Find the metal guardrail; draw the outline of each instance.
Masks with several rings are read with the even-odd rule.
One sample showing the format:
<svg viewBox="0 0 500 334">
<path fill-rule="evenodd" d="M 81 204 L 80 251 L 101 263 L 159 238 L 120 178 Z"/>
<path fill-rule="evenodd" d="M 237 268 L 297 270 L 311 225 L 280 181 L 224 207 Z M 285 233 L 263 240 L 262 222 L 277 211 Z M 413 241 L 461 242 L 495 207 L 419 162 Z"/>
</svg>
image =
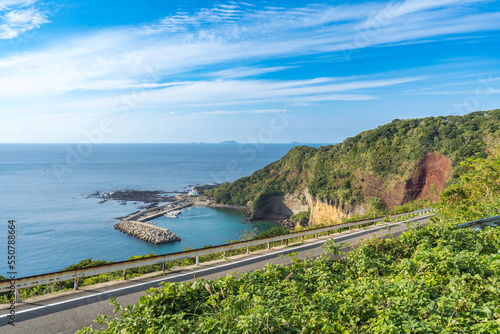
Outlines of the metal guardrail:
<svg viewBox="0 0 500 334">
<path fill-rule="evenodd" d="M 126 271 L 129 269 L 158 264 L 162 264 L 162 269 L 165 270 L 165 262 L 191 258 L 196 258 L 196 265 L 199 265 L 199 257 L 216 253 L 224 253 L 231 250 L 246 248 L 248 255 L 251 246 L 266 244 L 268 249 L 270 249 L 270 243 L 285 240 L 285 245 L 288 245 L 288 240 L 294 238 L 301 237 L 301 242 L 305 236 L 315 234 L 316 239 L 319 233 L 330 233 L 337 230 L 339 234 L 344 229 L 349 229 L 366 226 L 384 221 L 387 217 L 383 217 L 374 219 L 356 222 L 317 228 L 278 236 L 247 241 L 180 252 L 154 256 L 146 258 L 116 262 L 111 264 L 106 264 L 94 267 L 72 270 L 49 273 L 39 275 L 17 278 L 12 281 L 6 281 L 0 282 L 0 293 L 3 292 L 15 291 L 16 301 L 19 301 L 19 289 L 55 283 L 70 280 L 74 280 L 74 288 L 78 290 L 78 279 L 108 273 L 119 271 L 123 271 L 123 278 L 126 279 Z M 434 209 L 423 209 L 397 216 L 411 216 L 422 215 L 426 213 L 430 213 Z"/>
<path fill-rule="evenodd" d="M 458 225 L 459 228 L 465 228 L 472 227 L 480 225 L 485 225 L 483 224 L 489 225 L 493 225 L 497 223 L 500 223 L 500 216 L 495 216 L 487 218 L 461 224 Z"/>
<path fill-rule="evenodd" d="M 426 208 L 424 209 L 416 210 L 411 212 L 403 213 L 389 216 L 390 221 L 392 221 L 392 219 L 396 219 L 407 216 L 407 217 L 411 217 L 410 218 L 416 215 L 419 215 L 425 213 L 429 213 L 432 211 L 434 211 L 435 210 L 430 208 Z"/>
</svg>

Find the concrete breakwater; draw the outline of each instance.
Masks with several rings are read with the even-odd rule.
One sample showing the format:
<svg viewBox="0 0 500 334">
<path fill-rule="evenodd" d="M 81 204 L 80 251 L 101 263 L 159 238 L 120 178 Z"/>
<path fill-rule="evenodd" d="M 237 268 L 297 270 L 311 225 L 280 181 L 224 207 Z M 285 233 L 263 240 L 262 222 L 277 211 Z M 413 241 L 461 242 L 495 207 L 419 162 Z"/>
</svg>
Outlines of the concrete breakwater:
<svg viewBox="0 0 500 334">
<path fill-rule="evenodd" d="M 161 244 L 181 240 L 181 238 L 174 233 L 169 230 L 165 228 L 160 227 L 151 225 L 146 223 L 127 220 L 123 220 L 118 223 L 114 225 L 114 228 L 119 230 L 129 235 L 154 244 Z"/>
<path fill-rule="evenodd" d="M 184 201 L 178 201 L 166 204 L 141 211 L 135 213 L 125 217 L 125 220 L 129 220 L 141 222 L 145 222 L 155 218 L 163 215 L 171 211 L 183 209 L 193 205 L 193 203 Z"/>
<path fill-rule="evenodd" d="M 155 207 L 134 213 L 126 217 L 118 223 L 114 225 L 114 228 L 119 230 L 129 235 L 154 244 L 161 244 L 181 240 L 181 238 L 167 229 L 149 224 L 146 222 L 159 216 L 164 215 L 169 212 L 181 210 L 194 204 L 192 202 L 182 199 L 178 199 L 177 201 Z"/>
</svg>

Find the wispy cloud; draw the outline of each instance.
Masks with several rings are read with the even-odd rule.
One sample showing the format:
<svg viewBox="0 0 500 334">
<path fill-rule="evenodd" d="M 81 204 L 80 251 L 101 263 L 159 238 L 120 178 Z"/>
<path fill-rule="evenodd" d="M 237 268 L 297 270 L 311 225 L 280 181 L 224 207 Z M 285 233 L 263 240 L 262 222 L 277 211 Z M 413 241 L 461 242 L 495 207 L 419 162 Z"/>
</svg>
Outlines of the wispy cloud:
<svg viewBox="0 0 500 334">
<path fill-rule="evenodd" d="M 253 111 L 254 114 L 262 114 L 275 113 L 284 112 L 288 112 L 288 110 L 286 109 L 258 109 Z"/>
<path fill-rule="evenodd" d="M 398 43 L 421 43 L 422 39 L 434 37 L 451 38 L 457 34 L 500 29 L 500 13 L 476 13 L 467 6 L 480 0 L 443 0 L 439 1 L 409 1 L 397 2 L 387 18 L 376 26 L 372 22 L 375 13 L 384 13 L 387 6 L 377 3 L 332 6 L 312 5 L 302 8 L 287 9 L 271 8 L 257 10 L 249 6 L 239 5 L 240 9 L 220 5 L 210 9 L 202 9 L 193 14 L 183 13 L 179 28 L 192 21 L 200 27 L 194 32 L 187 30 L 180 34 L 169 35 L 169 29 L 157 29 L 156 34 L 147 36 L 152 26 L 112 29 L 62 41 L 59 47 L 0 60 L 0 79 L 25 87 L 22 92 L 29 94 L 30 88 L 41 93 L 57 94 L 75 90 L 100 90 L 121 87 L 125 89 L 134 83 L 140 83 L 141 79 L 147 72 L 145 64 L 158 67 L 158 71 L 163 77 L 188 72 L 212 65 L 252 60 L 336 52 L 362 48 L 378 45 L 394 45 Z M 33 8 L 8 12 L 8 21 L 0 30 L 3 38 L 10 38 L 49 21 L 47 16 Z M 290 69 L 292 66 L 240 66 L 203 74 L 227 78 L 246 77 Z M 219 20 L 223 11 L 243 11 L 235 17 L 204 27 L 198 22 Z M 25 5 L 33 3 L 29 1 L 17 1 Z"/>
<path fill-rule="evenodd" d="M 239 4 L 218 4 L 211 8 L 203 8 L 199 9 L 193 13 L 183 11 L 179 11 L 172 15 L 170 15 L 147 27 L 147 31 L 151 33 L 172 32 L 181 32 L 195 29 L 206 28 L 211 24 L 216 23 L 217 25 L 234 22 L 240 19 L 245 14 L 245 10 L 249 5 L 241 3 Z"/>
<path fill-rule="evenodd" d="M 275 66 L 273 67 L 237 67 L 229 69 L 212 72 L 205 74 L 208 76 L 226 78 L 249 77 L 262 75 L 263 74 L 276 72 L 288 69 L 295 68 L 298 66 Z"/>
<path fill-rule="evenodd" d="M 332 57 L 333 61 L 356 55 L 348 52 L 375 47 L 381 48 L 455 39 L 460 36 L 500 29 L 500 12 L 483 12 L 477 8 L 488 0 L 408 0 L 401 1 L 330 5 L 314 4 L 296 8 L 262 7 L 240 2 L 221 3 L 212 7 L 182 11 L 138 25 L 114 27 L 68 36 L 58 36 L 58 43 L 0 58 L 0 95 L 4 110 L 11 110 L 28 115 L 53 109 L 58 112 L 70 110 L 75 113 L 86 113 L 89 109 L 102 111 L 109 107 L 112 101 L 137 90 L 148 92 L 141 106 L 144 110 L 167 114 L 175 109 L 175 116 L 193 114 L 202 117 L 230 115 L 236 112 L 224 110 L 245 110 L 248 114 L 265 113 L 284 103 L 303 106 L 331 101 L 361 101 L 378 99 L 388 89 L 406 91 L 412 83 L 426 81 L 430 76 L 420 76 L 414 71 L 386 71 L 353 77 L 329 73 L 322 76 L 322 70 L 308 71 L 307 64 L 296 60 L 300 57 L 310 57 L 311 63 L 324 56 Z M 49 22 L 50 14 L 43 10 L 43 3 L 32 0 L 9 0 L 0 3 L 0 38 L 11 38 Z"/>
<path fill-rule="evenodd" d="M 373 99 L 377 97 L 356 93 L 361 90 L 382 88 L 421 80 L 422 76 L 381 80 L 372 80 L 368 79 L 352 82 L 331 83 L 327 82 L 318 85 L 313 79 L 307 83 L 303 80 L 286 80 L 282 81 L 268 80 L 236 80 L 194 81 L 148 92 L 148 98 L 146 103 L 156 106 L 167 104 L 177 109 L 230 106 L 237 106 L 264 103 L 280 103 L 334 101 L 355 101 Z"/>
<path fill-rule="evenodd" d="M 23 33 L 40 27 L 42 24 L 49 23 L 48 14 L 46 11 L 34 6 L 37 0 L 9 0 L 0 2 L 0 39 L 11 39 L 16 37 Z"/>
<path fill-rule="evenodd" d="M 31 5 L 37 2 L 39 0 L 2 0 L 0 3 L 0 10 L 6 10 L 11 9 L 17 7 L 26 7 Z"/>
<path fill-rule="evenodd" d="M 210 111 L 200 112 L 190 113 L 184 117 L 188 120 L 201 119 L 211 117 L 221 116 L 234 115 L 242 113 L 241 111 L 233 111 L 218 110 L 214 111 Z"/>
</svg>

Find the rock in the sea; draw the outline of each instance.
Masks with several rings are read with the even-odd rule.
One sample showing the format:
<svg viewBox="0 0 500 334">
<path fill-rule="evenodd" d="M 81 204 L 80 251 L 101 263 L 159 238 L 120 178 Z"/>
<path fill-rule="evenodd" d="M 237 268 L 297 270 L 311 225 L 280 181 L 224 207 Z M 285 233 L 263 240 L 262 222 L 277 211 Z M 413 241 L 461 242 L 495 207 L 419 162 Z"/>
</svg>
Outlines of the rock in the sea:
<svg viewBox="0 0 500 334">
<path fill-rule="evenodd" d="M 167 229 L 160 227 L 151 225 L 146 223 L 139 222 L 133 221 L 123 220 L 118 223 L 114 225 L 114 228 L 119 230 L 129 235 L 154 244 L 161 244 L 181 240 L 181 238 L 174 233 Z"/>
</svg>

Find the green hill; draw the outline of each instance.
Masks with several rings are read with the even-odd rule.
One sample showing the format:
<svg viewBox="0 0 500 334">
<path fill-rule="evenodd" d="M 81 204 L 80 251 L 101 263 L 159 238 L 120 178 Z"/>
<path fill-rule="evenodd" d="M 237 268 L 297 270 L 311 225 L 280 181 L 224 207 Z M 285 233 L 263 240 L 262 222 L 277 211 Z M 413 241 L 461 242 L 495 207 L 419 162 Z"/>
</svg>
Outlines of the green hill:
<svg viewBox="0 0 500 334">
<path fill-rule="evenodd" d="M 436 202 L 442 190 L 454 180 L 461 170 L 460 163 L 470 157 L 485 158 L 498 143 L 500 136 L 500 110 L 474 112 L 463 116 L 430 117 L 421 119 L 395 120 L 388 124 L 361 133 L 338 144 L 316 148 L 301 146 L 293 148 L 281 159 L 248 176 L 231 183 L 226 183 L 206 192 L 219 203 L 251 206 L 254 219 L 271 214 L 287 216 L 312 208 L 311 218 L 317 225 L 328 215 L 339 219 L 353 213 L 365 213 L 375 210 L 384 210 L 417 200 L 426 199 Z"/>
<path fill-rule="evenodd" d="M 98 315 L 97 321 L 103 330 L 85 329 L 79 333 L 310 333 L 500 333 L 500 301 L 499 297 L 500 275 L 500 227 L 487 227 L 477 230 L 470 228 L 457 228 L 457 223 L 499 214 L 500 194 L 500 155 L 493 155 L 486 159 L 476 159 L 465 164 L 466 173 L 462 174 L 455 184 L 444 192 L 436 215 L 428 224 L 410 229 L 397 237 L 392 235 L 379 239 L 375 237 L 364 240 L 350 252 L 330 239 L 323 244 L 325 254 L 313 259 L 299 260 L 296 253 L 291 253 L 291 265 L 267 264 L 264 268 L 235 277 L 231 274 L 212 281 L 200 279 L 184 284 L 166 282 L 163 288 L 151 288 L 136 304 L 125 307 L 114 301 L 116 317 Z"/>
</svg>

